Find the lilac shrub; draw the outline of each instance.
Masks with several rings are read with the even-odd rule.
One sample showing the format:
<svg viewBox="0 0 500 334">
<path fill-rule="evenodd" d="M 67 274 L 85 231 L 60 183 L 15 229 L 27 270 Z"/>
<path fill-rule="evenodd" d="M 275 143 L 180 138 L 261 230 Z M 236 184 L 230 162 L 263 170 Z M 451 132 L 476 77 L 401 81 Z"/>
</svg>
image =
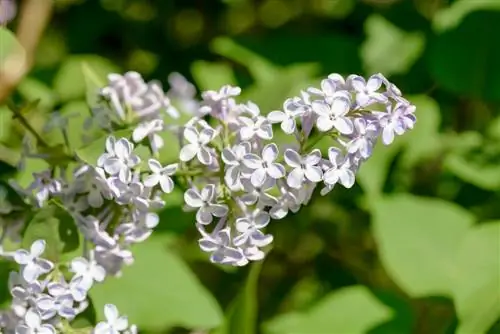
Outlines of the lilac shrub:
<svg viewBox="0 0 500 334">
<path fill-rule="evenodd" d="M 195 225 L 200 234 L 199 245 L 214 263 L 238 266 L 263 259 L 274 237 L 264 231 L 268 224 L 298 210 L 309 202 L 317 186 L 323 196 L 339 184 L 347 189 L 354 185 L 356 172 L 371 155 L 379 137 L 384 145 L 390 145 L 396 137 L 413 128 L 415 121 L 415 107 L 402 97 L 401 92 L 380 73 L 366 79 L 356 75 L 344 77 L 334 73 L 321 81 L 320 88 L 311 87 L 284 101 L 282 109 L 263 113 L 255 102 L 236 102 L 242 91 L 239 87 L 225 86 L 216 91 L 205 91 L 197 101 L 195 87 L 178 74 L 169 76 L 171 88 L 166 94 L 158 82 L 146 82 L 137 72 L 108 75 L 108 85 L 100 91 L 98 103 L 91 108 L 91 117 L 84 123 L 87 143 L 99 135 L 104 137 L 99 155 L 91 161 L 77 152 L 65 154 L 55 162 L 51 154 L 39 149 L 43 143 L 40 135 L 36 134 L 37 144 L 25 141 L 23 157 L 39 157 L 50 163 L 49 169 L 33 174 L 34 181 L 25 189 L 14 182 L 9 183 L 24 199 L 23 205 L 35 212 L 51 206 L 62 210 L 72 218 L 84 240 L 81 254 L 68 260 L 51 261 L 45 258 L 46 240 L 34 240 L 29 250 L 19 249 L 10 253 L 0 248 L 2 256 L 18 264 L 19 271 L 11 273 L 8 283 L 12 297 L 11 307 L 0 314 L 0 327 L 7 333 L 137 333 L 137 328 L 111 304 L 104 305 L 105 320 L 93 328 L 71 328 L 71 322 L 89 306 L 87 291 L 110 276 L 119 276 L 123 267 L 134 263 L 131 245 L 146 241 L 160 221 L 158 213 L 176 186 L 184 191 L 185 210 L 195 213 Z M 28 218 L 23 211 L 3 199 L 0 214 L 10 220 L 3 224 L 1 240 L 20 241 L 20 233 Z M 47 123 L 45 131 L 61 131 L 67 151 L 71 152 L 68 136 L 68 116 L 55 113 Z M 163 161 L 162 148 L 179 144 L 179 152 L 172 161 Z M 177 138 L 178 143 L 170 143 L 164 138 Z M 187 122 L 179 125 L 179 119 L 187 117 Z"/>
</svg>

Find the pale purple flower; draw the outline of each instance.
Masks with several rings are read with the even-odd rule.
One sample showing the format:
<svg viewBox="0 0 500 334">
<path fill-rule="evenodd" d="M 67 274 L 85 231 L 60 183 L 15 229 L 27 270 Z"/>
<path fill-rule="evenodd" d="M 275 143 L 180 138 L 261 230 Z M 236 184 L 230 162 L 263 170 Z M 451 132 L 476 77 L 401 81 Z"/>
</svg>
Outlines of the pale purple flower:
<svg viewBox="0 0 500 334">
<path fill-rule="evenodd" d="M 416 118 L 414 114 L 415 106 L 405 103 L 397 103 L 394 108 L 388 107 L 387 113 L 381 113 L 379 117 L 379 123 L 382 129 L 382 141 L 385 145 L 389 145 L 394 141 L 394 134 L 401 135 L 409 129 L 412 129 L 416 121 Z"/>
<path fill-rule="evenodd" d="M 52 318 L 57 315 L 67 319 L 73 319 L 76 315 L 76 311 L 73 306 L 73 299 L 68 297 L 64 295 L 60 295 L 55 297 L 48 295 L 43 294 L 35 300 L 35 304 L 40 311 L 42 320 L 47 320 Z"/>
<path fill-rule="evenodd" d="M 273 240 L 272 235 L 266 235 L 259 230 L 267 226 L 270 220 L 270 217 L 268 213 L 263 211 L 256 211 L 251 214 L 244 217 L 238 218 L 235 223 L 236 230 L 240 233 L 238 236 L 233 239 L 234 245 L 239 247 L 247 243 L 253 246 L 264 247 L 270 244 Z"/>
<path fill-rule="evenodd" d="M 355 179 L 355 173 L 351 170 L 352 164 L 348 157 L 344 156 L 340 150 L 336 148 L 330 147 L 328 153 L 330 167 L 324 172 L 323 179 L 326 185 L 332 186 L 338 183 L 342 184 L 346 188 L 350 188 L 354 185 Z"/>
<path fill-rule="evenodd" d="M 118 310 L 116 306 L 112 304 L 106 304 L 104 307 L 104 313 L 106 320 L 97 324 L 92 334 L 118 334 L 122 331 L 126 330 L 128 326 L 128 320 L 127 316 L 119 316 Z"/>
<path fill-rule="evenodd" d="M 246 154 L 251 152 L 251 144 L 248 142 L 242 142 L 232 148 L 224 148 L 221 155 L 222 160 L 226 164 L 225 179 L 226 182 L 229 187 L 233 188 L 238 186 L 240 181 L 241 175 L 248 171 L 243 163 L 244 157 Z"/>
<path fill-rule="evenodd" d="M 121 181 L 126 183 L 131 181 L 131 168 L 137 166 L 141 161 L 137 155 L 133 153 L 134 147 L 132 143 L 125 138 L 122 138 L 117 141 L 114 144 L 111 152 L 115 155 L 113 156 L 109 156 L 110 153 L 105 153 L 105 158 L 100 157 L 97 161 L 102 161 L 102 165 L 107 173 L 111 175 L 117 175 Z M 108 141 L 105 145 L 108 146 Z"/>
<path fill-rule="evenodd" d="M 349 137 L 351 140 L 345 144 L 346 147 L 349 154 L 359 154 L 360 158 L 366 159 L 371 156 L 373 147 L 375 143 L 378 133 L 377 127 L 374 122 L 369 122 L 363 118 L 355 118 L 354 121 L 354 132 Z"/>
<path fill-rule="evenodd" d="M 141 142 L 144 138 L 148 137 L 153 152 L 158 152 L 164 145 L 164 141 L 162 137 L 157 133 L 163 131 L 164 127 L 163 119 L 154 119 L 152 120 L 143 122 L 138 124 L 132 133 L 132 137 L 133 141 L 137 143 Z"/>
<path fill-rule="evenodd" d="M 192 188 L 187 190 L 184 195 L 184 199 L 188 209 L 197 209 L 196 219 L 199 224 L 206 225 L 211 223 L 213 219 L 213 216 L 218 217 L 223 217 L 227 215 L 228 211 L 227 205 L 223 204 L 219 204 L 215 202 L 216 198 L 216 192 L 215 185 L 211 184 L 207 184 L 200 192 L 195 188 Z"/>
<path fill-rule="evenodd" d="M 362 108 L 367 106 L 375 102 L 384 103 L 387 101 L 387 97 L 383 94 L 378 92 L 378 91 L 386 79 L 380 74 L 375 74 L 370 77 L 367 82 L 362 76 L 353 75 L 348 78 L 349 83 L 356 92 L 356 102 L 358 106 Z"/>
<path fill-rule="evenodd" d="M 305 156 L 300 156 L 297 152 L 292 149 L 286 149 L 284 156 L 286 163 L 294 169 L 288 174 L 287 181 L 288 185 L 293 188 L 300 188 L 306 179 L 312 182 L 321 182 L 323 174 L 321 169 L 318 165 L 321 160 L 321 153 L 319 149 L 314 150 Z"/>
<path fill-rule="evenodd" d="M 245 266 L 248 262 L 241 250 L 231 246 L 231 230 L 229 226 L 210 235 L 206 234 L 200 227 L 199 229 L 203 236 L 199 241 L 199 246 L 203 251 L 211 253 L 210 261 L 214 263 L 225 264 L 229 264 L 235 266 Z"/>
<path fill-rule="evenodd" d="M 271 208 L 269 212 L 271 218 L 276 219 L 282 219 L 287 215 L 289 211 L 297 212 L 300 206 L 296 197 L 291 191 L 287 191 L 286 188 L 282 188 L 282 195 L 278 199 L 277 203 L 273 206 Z"/>
<path fill-rule="evenodd" d="M 272 127 L 267 118 L 261 116 L 257 116 L 253 118 L 246 117 L 241 115 L 238 119 L 241 126 L 239 132 L 241 140 L 245 141 L 250 140 L 256 137 L 266 140 L 272 139 L 273 137 Z"/>
<path fill-rule="evenodd" d="M 152 173 L 145 178 L 143 182 L 146 187 L 153 187 L 159 184 L 161 189 L 165 193 L 169 193 L 173 191 L 174 185 L 173 181 L 171 177 L 176 172 L 178 165 L 176 164 L 171 164 L 164 167 L 157 160 L 153 159 L 148 159 L 148 166 Z"/>
<path fill-rule="evenodd" d="M 47 284 L 47 289 L 50 295 L 54 297 L 69 298 L 73 299 L 74 301 L 81 302 L 86 298 L 87 294 L 87 282 L 83 283 L 84 277 L 79 275 L 75 275 L 68 284 L 62 277 L 58 283 L 53 281 Z"/>
<path fill-rule="evenodd" d="M 319 116 L 316 121 L 316 126 L 320 131 L 325 132 L 332 130 L 334 128 L 342 134 L 350 134 L 353 130 L 353 125 L 351 120 L 347 116 L 351 106 L 351 102 L 349 94 L 345 91 L 339 91 L 334 94 L 331 99 L 331 102 L 321 101 L 312 101 L 312 107 L 315 113 Z"/>
<path fill-rule="evenodd" d="M 267 178 L 270 177 L 274 179 L 278 179 L 284 177 L 285 173 L 285 169 L 283 165 L 275 162 L 278 156 L 279 151 L 276 144 L 272 143 L 265 146 L 262 151 L 262 158 L 255 154 L 251 153 L 245 155 L 243 162 L 245 166 L 253 170 L 250 178 L 254 186 L 259 186 L 263 185 Z"/>
<path fill-rule="evenodd" d="M 76 277 L 81 277 L 80 286 L 87 290 L 91 288 L 94 282 L 102 282 L 106 275 L 105 269 L 94 260 L 92 256 L 90 260 L 82 257 L 77 257 L 71 261 L 70 268 L 70 272 L 74 273 Z"/>
<path fill-rule="evenodd" d="M 216 131 L 210 128 L 203 128 L 200 133 L 196 128 L 192 127 L 186 127 L 183 134 L 188 143 L 184 146 L 182 148 L 180 152 L 180 161 L 187 162 L 191 160 L 195 157 L 204 165 L 208 165 L 212 164 L 213 158 L 212 154 L 207 146 L 217 135 Z"/>
<path fill-rule="evenodd" d="M 18 264 L 22 265 L 21 269 L 21 273 L 26 282 L 31 283 L 35 281 L 40 275 L 45 274 L 51 271 L 54 267 L 53 263 L 47 260 L 40 258 L 40 255 L 44 252 L 46 244 L 45 240 L 37 240 L 31 245 L 30 252 L 23 249 L 17 250 L 14 254 L 14 259 Z"/>
<path fill-rule="evenodd" d="M 62 189 L 62 185 L 60 181 L 54 178 L 50 170 L 48 170 L 38 173 L 33 173 L 34 180 L 27 189 L 30 191 L 34 191 L 34 195 L 37 201 L 38 206 L 41 207 L 45 201 L 47 201 L 50 195 L 59 194 Z"/>
<path fill-rule="evenodd" d="M 42 324 L 42 320 L 40 316 L 37 311 L 32 308 L 26 312 L 24 319 L 24 324 L 19 324 L 16 328 L 16 334 L 56 334 L 55 328 L 50 324 Z"/>
<path fill-rule="evenodd" d="M 277 198 L 267 193 L 267 191 L 273 188 L 276 182 L 271 178 L 267 178 L 263 185 L 259 186 L 254 186 L 250 179 L 241 179 L 241 183 L 243 187 L 244 193 L 240 198 L 242 202 L 246 205 L 252 205 L 256 204 L 258 208 L 259 207 L 272 206 L 277 203 Z"/>
<path fill-rule="evenodd" d="M 302 108 L 294 108 L 293 101 L 292 99 L 287 99 L 283 104 L 283 111 L 279 110 L 272 111 L 267 115 L 267 119 L 272 123 L 281 123 L 281 129 L 287 134 L 292 134 L 296 129 L 296 118 L 300 116 L 303 112 Z"/>
</svg>

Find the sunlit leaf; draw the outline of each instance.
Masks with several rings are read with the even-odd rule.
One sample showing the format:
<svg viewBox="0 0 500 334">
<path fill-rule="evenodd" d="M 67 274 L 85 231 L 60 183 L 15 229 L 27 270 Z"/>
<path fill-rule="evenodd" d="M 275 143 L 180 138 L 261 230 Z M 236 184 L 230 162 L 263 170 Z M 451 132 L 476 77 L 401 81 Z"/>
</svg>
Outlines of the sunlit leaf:
<svg viewBox="0 0 500 334">
<path fill-rule="evenodd" d="M 373 231 L 378 247 L 381 260 L 385 268 L 394 281 L 407 293 L 413 297 L 420 297 L 436 295 L 452 296 L 450 282 L 458 276 L 462 275 L 455 260 L 458 249 L 469 228 L 474 222 L 473 216 L 465 210 L 451 203 L 436 199 L 431 199 L 402 194 L 378 199 L 373 206 Z"/>
<path fill-rule="evenodd" d="M 457 256 L 459 273 L 451 284 L 452 293 L 459 320 L 459 325 L 456 334 L 485 333 L 500 316 L 500 221 L 482 224 L 470 230 L 461 244 Z"/>
<path fill-rule="evenodd" d="M 226 63 L 219 63 L 203 61 L 195 61 L 191 66 L 191 71 L 195 81 L 197 85 L 202 91 L 207 90 L 217 90 L 224 85 L 231 85 L 235 86 L 237 84 L 234 75 L 233 71 L 230 65 Z"/>
<path fill-rule="evenodd" d="M 8 29 L 0 25 L 0 68 L 9 70 L 9 72 L 22 71 L 25 65 L 26 57 L 26 53 L 24 49 L 17 39 L 15 35 Z"/>
<path fill-rule="evenodd" d="M 361 55 L 363 62 L 365 71 L 370 74 L 380 72 L 387 76 L 406 73 L 415 62 L 421 55 L 424 50 L 425 44 L 425 36 L 420 32 L 406 32 L 393 25 L 381 16 L 374 14 L 365 21 L 365 29 L 367 38 L 361 47 Z"/>
<path fill-rule="evenodd" d="M 368 288 L 361 286 L 351 286 L 328 294 L 309 310 L 305 312 L 294 312 L 281 315 L 264 324 L 264 333 L 269 334 L 330 333 L 347 333 L 351 334 L 366 333 L 372 328 L 390 319 L 392 315 L 391 309 L 380 302 L 372 295 Z"/>
<path fill-rule="evenodd" d="M 468 0 L 455 0 L 450 6 L 444 7 L 437 11 L 433 17 L 432 23 L 435 30 L 441 32 L 445 30 L 453 28 L 459 25 L 466 16 L 473 11 L 486 10 L 500 10 L 500 2 L 496 0 L 476 0 L 472 1 Z"/>
<path fill-rule="evenodd" d="M 119 72 L 119 69 L 110 61 L 96 55 L 75 55 L 68 58 L 61 66 L 54 79 L 54 89 L 60 99 L 65 101 L 73 99 L 81 99 L 87 97 L 87 92 L 92 90 L 94 86 L 99 86 L 105 79 L 108 74 Z"/>
<path fill-rule="evenodd" d="M 106 303 L 114 303 L 122 313 L 127 314 L 131 323 L 135 323 L 139 328 L 157 333 L 174 326 L 181 326 L 186 328 L 209 329 L 216 327 L 222 322 L 222 312 L 214 297 L 203 287 L 196 277 L 180 259 L 168 249 L 162 235 L 152 237 L 145 242 L 137 245 L 132 248 L 135 259 L 133 265 L 124 268 L 122 278 L 109 278 L 102 284 L 94 286 L 90 291 L 96 310 L 102 310 Z M 103 320 L 103 314 L 98 312 L 98 320 Z"/>
<path fill-rule="evenodd" d="M 70 214 L 54 203 L 50 204 L 39 210 L 28 223 L 25 231 L 23 235 L 22 245 L 25 249 L 29 249 L 32 243 L 40 238 L 46 241 L 46 247 L 43 257 L 58 263 L 62 259 L 62 255 L 76 250 L 79 246 L 79 234 L 74 220 Z"/>
</svg>

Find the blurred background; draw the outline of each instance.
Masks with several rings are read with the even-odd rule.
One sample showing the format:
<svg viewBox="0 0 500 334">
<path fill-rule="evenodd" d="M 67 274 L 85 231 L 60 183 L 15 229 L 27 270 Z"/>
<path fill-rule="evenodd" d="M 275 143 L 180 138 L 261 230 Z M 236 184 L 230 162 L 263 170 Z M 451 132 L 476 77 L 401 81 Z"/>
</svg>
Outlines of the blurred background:
<svg viewBox="0 0 500 334">
<path fill-rule="evenodd" d="M 376 146 L 374 155 L 361 169 L 352 190 L 339 187 L 323 198 L 319 194 L 298 213 L 270 224 L 269 230 L 275 237 L 274 245 L 265 261 L 240 269 L 213 266 L 198 248 L 193 214 L 182 212 L 182 191 L 171 194 L 159 226 L 151 239 L 135 248 L 136 262 L 118 279 L 111 279 L 91 290 L 92 305 L 78 321 L 93 323 L 102 318 L 102 304 L 111 302 L 145 333 L 315 334 L 388 333 L 458 333 L 463 334 L 500 333 L 500 37 L 500 0 L 100 0 L 54 0 L 52 14 L 42 35 L 30 30 L 44 9 L 32 12 L 26 34 L 40 40 L 31 58 L 34 66 L 7 94 L 19 102 L 41 99 L 39 108 L 30 116 L 35 125 L 51 111 L 74 112 L 86 109 L 84 79 L 80 64 L 87 63 L 99 75 L 135 70 L 149 80 L 158 79 L 168 88 L 168 74 L 179 71 L 200 90 L 217 89 L 225 83 L 242 86 L 242 100 L 251 99 L 267 111 L 280 108 L 284 100 L 331 73 L 370 75 L 379 71 L 395 83 L 417 108 L 418 121 L 415 130 L 397 139 L 390 147 Z M 20 174 L 15 168 L 21 149 L 22 127 L 13 119 L 6 105 L 0 108 L 0 179 L 29 177 L 30 169 Z M 0 302 L 7 306 L 9 296 L 6 284 L 9 265 L 0 261 Z M 0 38 L 0 60 L 4 60 L 11 44 L 6 37 Z M 0 20 L 7 20 L 7 0 L 0 0 Z M 6 26 L 14 31 L 22 26 L 18 16 Z M 0 80 L 0 96 L 8 83 Z M 18 1 L 18 14 L 26 1 Z"/>
</svg>

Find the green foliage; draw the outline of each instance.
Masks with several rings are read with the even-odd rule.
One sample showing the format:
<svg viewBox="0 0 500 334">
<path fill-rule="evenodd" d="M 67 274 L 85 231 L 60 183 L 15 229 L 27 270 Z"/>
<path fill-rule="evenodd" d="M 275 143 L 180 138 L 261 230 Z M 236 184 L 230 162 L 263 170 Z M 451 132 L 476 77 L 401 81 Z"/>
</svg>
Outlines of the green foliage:
<svg viewBox="0 0 500 334">
<path fill-rule="evenodd" d="M 437 83 L 451 92 L 469 97 L 495 101 L 500 101 L 500 63 L 496 60 L 500 59 L 500 45 L 491 41 L 489 32 L 500 30 L 500 12 L 493 11 L 491 12 L 480 11 L 473 12 L 466 16 L 458 27 L 446 31 L 437 35 L 432 42 L 432 46 L 430 50 L 430 70 Z"/>
<path fill-rule="evenodd" d="M 176 326 L 181 326 L 194 329 L 199 328 L 209 329 L 217 327 L 222 321 L 222 312 L 216 301 L 178 256 L 168 249 L 168 239 L 163 236 L 152 236 L 148 241 L 132 248 L 135 259 L 133 266 L 124 268 L 122 277 L 107 279 L 104 283 L 94 286 L 90 293 L 96 309 L 101 311 L 106 303 L 113 301 L 121 312 L 128 315 L 131 320 L 144 330 L 158 332 L 165 328 Z M 98 319 L 103 319 L 103 315 L 99 313 Z"/>
<path fill-rule="evenodd" d="M 318 333 L 366 333 L 372 328 L 390 319 L 392 311 L 375 298 L 367 288 L 363 286 L 353 286 L 347 288 L 341 289 L 325 296 L 312 308 L 304 312 L 294 312 L 281 315 L 265 324 L 265 334 Z"/>
<path fill-rule="evenodd" d="M 96 82 L 92 80 L 99 80 L 99 78 L 105 78 L 107 74 L 117 72 L 118 68 L 113 63 L 106 59 L 95 55 L 77 55 L 73 56 L 70 56 L 61 66 L 54 79 L 53 85 L 55 91 L 61 100 L 65 101 L 83 98 L 85 97 L 90 85 Z M 105 80 L 102 85 L 98 85 L 97 87 L 105 85 Z M 89 74 L 94 72 L 97 74 Z M 92 72 L 88 69 L 91 68 Z"/>
<path fill-rule="evenodd" d="M 78 249 L 80 242 L 77 228 L 72 216 L 57 204 L 54 202 L 36 212 L 28 223 L 23 235 L 22 245 L 25 249 L 29 249 L 32 243 L 38 239 L 42 239 L 46 241 L 46 248 L 44 253 L 44 257 L 57 263 L 63 260 L 66 253 L 71 253 L 66 259 L 71 258 L 71 255 L 75 256 L 72 252 Z"/>
<path fill-rule="evenodd" d="M 459 320 L 459 325 L 456 334 L 477 333 L 485 333 L 500 316 L 500 296 L 499 292 L 500 272 L 500 221 L 484 223 L 468 231 L 456 255 L 458 270 L 451 285 L 453 297 Z"/>
<path fill-rule="evenodd" d="M 162 196 L 167 205 L 159 214 L 161 220 L 151 239 L 133 248 L 135 263 L 125 268 L 120 278 L 109 278 L 91 289 L 90 307 L 72 323 L 76 329 L 88 327 L 103 319 L 103 304 L 112 303 L 145 333 L 169 333 L 203 331 L 219 334 L 379 333 L 383 334 L 422 333 L 493 334 L 498 332 L 500 316 L 499 282 L 500 278 L 500 114 L 500 47 L 495 38 L 500 26 L 499 0 L 410 1 L 367 1 L 254 0 L 206 2 L 130 1 L 59 1 L 34 58 L 33 67 L 0 106 L 0 182 L 13 178 L 26 188 L 33 180 L 32 173 L 47 169 L 48 162 L 27 157 L 24 171 L 14 170 L 21 158 L 21 142 L 27 132 L 12 115 L 11 105 L 29 105 L 37 108 L 24 111 L 32 127 L 40 133 L 49 111 L 58 110 L 64 115 L 76 115 L 68 119 L 70 149 L 59 146 L 64 140 L 58 128 L 41 134 L 55 160 L 67 159 L 64 154 L 74 154 L 93 166 L 105 148 L 105 132 L 91 133 L 81 125 L 97 102 L 96 92 L 106 85 L 108 73 L 138 70 L 149 79 L 159 79 L 167 90 L 167 75 L 176 70 L 194 82 L 199 92 L 229 84 L 243 87 L 241 101 L 251 100 L 259 104 L 263 114 L 282 107 L 280 103 L 331 73 L 370 75 L 379 71 L 391 79 L 417 108 L 415 129 L 399 137 L 389 147 L 377 142 L 373 156 L 361 166 L 352 190 L 337 186 L 327 197 L 320 197 L 318 188 L 309 205 L 279 221 L 272 221 L 267 230 L 274 235 L 274 247 L 263 266 L 259 262 L 248 268 L 224 268 L 212 265 L 198 246 L 193 213 L 183 212 L 183 182 L 177 178 L 175 192 Z M 82 253 L 83 241 L 77 237 L 75 221 L 54 201 L 46 208 L 30 213 L 20 246 L 9 240 L 7 245 L 27 248 L 39 237 L 47 241 L 46 257 L 61 263 Z M 25 65 L 26 55 L 12 31 L 0 26 L 0 72 Z M 158 158 L 162 164 L 176 162 L 180 148 L 173 132 L 163 132 L 165 143 Z M 6 282 L 14 266 L 0 258 L 0 281 Z M 0 304 L 8 307 L 10 295 L 5 284 L 0 287 Z M 182 125 L 190 116 L 184 113 L 178 121 L 165 116 L 166 125 Z M 290 138 L 275 130 L 275 141 L 285 146 Z M 138 153 L 144 160 L 150 148 L 138 143 Z M 130 138 L 133 126 L 112 135 Z M 328 138 L 317 143 L 324 152 L 329 146 Z M 10 217 L 0 214 L 0 229 Z M 87 135 L 95 140 L 83 143 L 81 135 Z M 48 152 L 38 146 L 36 153 Z"/>
<path fill-rule="evenodd" d="M 247 279 L 237 297 L 232 302 L 227 310 L 224 323 L 216 332 L 216 334 L 228 334 L 232 333 L 251 334 L 256 332 L 256 324 L 258 313 L 258 302 L 256 299 L 258 288 L 258 279 L 262 266 L 262 262 L 260 262 L 251 264 Z"/>
<path fill-rule="evenodd" d="M 437 295 L 452 296 L 450 282 L 460 275 L 466 275 L 466 272 L 460 272 L 455 257 L 462 241 L 475 219 L 465 210 L 450 203 L 435 199 L 418 198 L 414 196 L 401 194 L 377 200 L 373 207 L 373 231 L 378 247 L 382 263 L 394 281 L 411 297 L 421 297 Z"/>
</svg>

